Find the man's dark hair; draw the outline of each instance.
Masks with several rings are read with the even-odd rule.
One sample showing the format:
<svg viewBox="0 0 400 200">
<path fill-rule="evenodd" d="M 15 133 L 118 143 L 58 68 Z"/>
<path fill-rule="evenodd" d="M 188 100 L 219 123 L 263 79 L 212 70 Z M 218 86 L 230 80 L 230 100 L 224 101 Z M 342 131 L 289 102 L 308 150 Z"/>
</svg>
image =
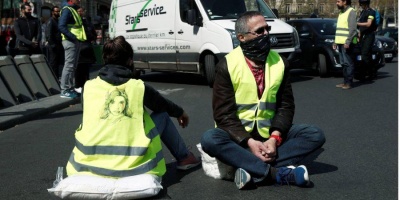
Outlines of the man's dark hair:
<svg viewBox="0 0 400 200">
<path fill-rule="evenodd" d="M 240 15 L 240 16 L 237 20 L 235 24 L 235 28 L 236 34 L 237 36 L 240 32 L 242 34 L 247 32 L 250 31 L 248 28 L 247 24 L 249 20 L 253 17 L 258 16 L 262 16 L 264 15 L 260 12 L 256 11 L 248 11 Z"/>
<path fill-rule="evenodd" d="M 26 6 L 32 7 L 31 6 L 30 4 L 26 2 L 27 3 L 22 3 L 20 8 L 21 10 L 25 10 Z"/>
<path fill-rule="evenodd" d="M 346 1 L 346 5 L 350 6 L 352 2 L 350 1 L 352 0 L 345 0 Z M 343 0 L 343 1 L 344 1 L 344 0 Z"/>
<path fill-rule="evenodd" d="M 133 50 L 131 45 L 127 42 L 123 36 L 119 36 L 115 38 L 107 41 L 106 41 L 103 47 L 103 52 L 102 56 L 105 64 L 113 64 L 120 65 L 128 67 L 131 67 L 129 63 L 133 60 Z"/>
<path fill-rule="evenodd" d="M 51 10 L 52 10 L 53 13 L 57 7 L 59 10 L 59 6 L 53 6 Z"/>
</svg>

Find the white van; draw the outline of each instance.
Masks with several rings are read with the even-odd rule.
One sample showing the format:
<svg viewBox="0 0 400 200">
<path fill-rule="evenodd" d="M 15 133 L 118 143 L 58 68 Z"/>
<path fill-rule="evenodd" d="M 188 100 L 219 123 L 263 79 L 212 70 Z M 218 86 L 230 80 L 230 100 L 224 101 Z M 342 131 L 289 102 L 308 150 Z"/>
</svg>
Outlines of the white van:
<svg viewBox="0 0 400 200">
<path fill-rule="evenodd" d="M 215 64 L 224 56 L 240 44 L 235 35 L 235 22 L 239 15 L 250 10 L 257 10 L 263 13 L 267 22 L 272 28 L 270 32 L 271 48 L 287 58 L 300 47 L 297 32 L 293 27 L 278 19 L 266 3 L 262 0 L 112 0 L 109 24 L 109 31 L 111 39 L 122 34 L 133 47 L 134 51 L 135 70 L 140 71 L 147 69 L 154 71 L 166 71 L 203 74 L 211 87 L 215 76 Z"/>
</svg>

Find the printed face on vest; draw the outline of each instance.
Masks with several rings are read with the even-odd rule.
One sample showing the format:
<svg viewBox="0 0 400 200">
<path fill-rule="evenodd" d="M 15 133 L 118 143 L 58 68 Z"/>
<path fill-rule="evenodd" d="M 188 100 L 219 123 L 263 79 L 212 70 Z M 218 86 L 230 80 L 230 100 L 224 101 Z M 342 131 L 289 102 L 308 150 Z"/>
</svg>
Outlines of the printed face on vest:
<svg viewBox="0 0 400 200">
<path fill-rule="evenodd" d="M 127 103 L 129 102 L 128 97 L 124 90 L 121 90 L 115 89 L 110 92 L 109 92 L 104 105 L 103 110 L 100 117 L 101 119 L 105 119 L 125 116 L 130 118 L 132 115 L 132 113 Z"/>
<path fill-rule="evenodd" d="M 119 115 L 123 115 L 123 112 L 126 106 L 126 103 L 124 97 L 120 96 L 117 96 L 110 102 L 109 107 L 110 113 L 115 116 Z"/>
</svg>

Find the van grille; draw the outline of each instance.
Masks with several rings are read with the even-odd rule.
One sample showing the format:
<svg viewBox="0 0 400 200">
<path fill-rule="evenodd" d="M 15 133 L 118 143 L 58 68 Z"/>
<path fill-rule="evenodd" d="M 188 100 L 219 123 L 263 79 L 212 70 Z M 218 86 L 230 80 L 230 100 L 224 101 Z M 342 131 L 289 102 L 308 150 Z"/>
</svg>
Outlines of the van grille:
<svg viewBox="0 0 400 200">
<path fill-rule="evenodd" d="M 294 39 L 292 33 L 288 33 L 286 34 L 270 34 L 271 46 L 272 49 L 277 49 L 290 48 L 294 47 Z M 276 38 L 278 42 L 274 46 L 273 37 L 277 37 Z"/>
</svg>

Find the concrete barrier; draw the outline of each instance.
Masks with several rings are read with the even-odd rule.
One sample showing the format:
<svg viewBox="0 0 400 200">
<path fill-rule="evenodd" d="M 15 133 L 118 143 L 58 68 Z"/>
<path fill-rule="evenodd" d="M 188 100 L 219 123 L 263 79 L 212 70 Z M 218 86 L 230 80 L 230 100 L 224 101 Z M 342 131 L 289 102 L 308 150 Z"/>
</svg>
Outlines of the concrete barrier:
<svg viewBox="0 0 400 200">
<path fill-rule="evenodd" d="M 46 97 L 50 96 L 50 92 L 49 92 L 39 74 L 33 64 L 29 56 L 27 55 L 18 55 L 14 57 L 14 59 L 15 63 L 21 74 L 21 75 L 28 85 L 32 92 L 35 97 L 39 99 L 40 98 Z"/>
<path fill-rule="evenodd" d="M 22 103 L 31 101 L 36 99 L 31 90 L 24 79 L 22 77 L 13 60 L 11 56 L 0 56 L 0 73 L 5 85 L 8 88 L 10 95 L 14 97 L 16 101 L 16 103 Z M 3 93 L 1 96 L 3 97 Z"/>
<path fill-rule="evenodd" d="M 17 102 L 15 98 L 11 93 L 6 83 L 3 79 L 3 78 L 0 73 L 0 107 L 1 108 L 3 108 L 12 106 L 17 105 Z"/>
<path fill-rule="evenodd" d="M 61 89 L 58 81 L 57 78 L 54 73 L 49 66 L 46 59 L 44 55 L 41 54 L 31 55 L 30 57 L 35 68 L 39 75 L 41 79 L 44 83 L 49 92 L 53 95 L 56 94 L 60 94 Z"/>
</svg>

